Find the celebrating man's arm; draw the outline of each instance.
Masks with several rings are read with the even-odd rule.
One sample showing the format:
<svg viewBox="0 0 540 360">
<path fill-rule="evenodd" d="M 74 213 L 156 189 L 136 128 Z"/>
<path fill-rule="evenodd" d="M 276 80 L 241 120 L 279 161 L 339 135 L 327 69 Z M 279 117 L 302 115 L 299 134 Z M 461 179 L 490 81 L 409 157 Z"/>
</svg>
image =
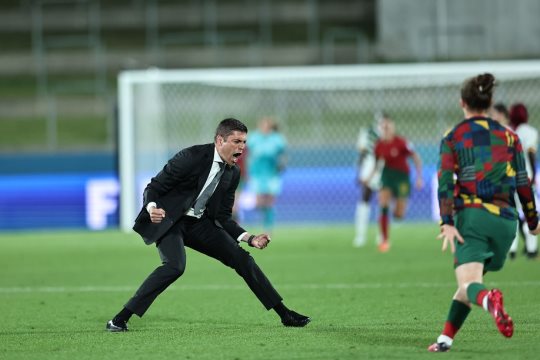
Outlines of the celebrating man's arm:
<svg viewBox="0 0 540 360">
<path fill-rule="evenodd" d="M 248 243 L 248 245 L 259 249 L 262 249 L 266 248 L 271 240 L 269 235 L 265 234 L 253 235 L 246 232 L 242 235 L 241 240 Z"/>
</svg>

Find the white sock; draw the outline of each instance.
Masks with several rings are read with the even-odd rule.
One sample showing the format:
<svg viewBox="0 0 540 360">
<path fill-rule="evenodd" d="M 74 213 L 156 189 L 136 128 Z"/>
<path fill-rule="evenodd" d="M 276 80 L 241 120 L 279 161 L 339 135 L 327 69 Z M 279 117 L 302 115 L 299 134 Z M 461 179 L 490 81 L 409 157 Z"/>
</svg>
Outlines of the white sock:
<svg viewBox="0 0 540 360">
<path fill-rule="evenodd" d="M 527 223 L 525 222 L 524 224 L 525 242 L 527 252 L 532 253 L 537 251 L 538 249 L 538 243 L 537 236 L 535 235 L 530 234 Z"/>
<path fill-rule="evenodd" d="M 516 236 L 513 241 L 509 251 L 513 253 L 516 253 L 518 248 L 519 237 L 520 236 L 516 234 Z"/>
<path fill-rule="evenodd" d="M 488 311 L 488 295 L 486 294 L 482 300 L 482 306 L 484 310 Z"/>
<path fill-rule="evenodd" d="M 358 202 L 356 207 L 355 218 L 355 233 L 356 231 L 354 242 L 354 246 L 361 246 L 365 245 L 366 234 L 369 224 L 370 207 L 368 203 Z"/>
<path fill-rule="evenodd" d="M 444 343 L 450 347 L 452 345 L 453 341 L 454 340 L 446 335 L 442 335 L 442 333 L 437 339 L 437 343 Z"/>
</svg>

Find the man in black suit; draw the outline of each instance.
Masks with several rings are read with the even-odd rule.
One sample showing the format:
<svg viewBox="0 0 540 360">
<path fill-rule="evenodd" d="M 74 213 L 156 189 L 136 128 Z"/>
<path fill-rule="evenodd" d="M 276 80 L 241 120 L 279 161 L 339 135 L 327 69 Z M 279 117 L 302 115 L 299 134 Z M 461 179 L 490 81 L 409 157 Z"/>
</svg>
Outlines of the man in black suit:
<svg viewBox="0 0 540 360">
<path fill-rule="evenodd" d="M 235 164 L 245 147 L 248 128 L 238 120 L 230 118 L 220 122 L 217 128 L 213 144 L 198 145 L 186 148 L 177 153 L 149 183 L 144 192 L 144 205 L 135 221 L 134 230 L 141 235 L 146 244 L 156 243 L 162 264 L 153 271 L 119 313 L 111 320 L 107 322 L 106 329 L 111 332 L 128 331 L 127 322 L 134 313 L 141 318 L 158 295 L 183 274 L 186 262 L 184 245 L 218 260 L 235 270 L 244 280 L 266 309 L 274 309 L 285 326 L 302 327 L 310 323 L 310 318 L 299 314 L 289 309 L 283 304 L 282 299 L 250 255 L 240 245 L 241 241 L 247 242 L 249 246 L 259 249 L 265 249 L 271 240 L 267 234 L 252 235 L 232 220 L 232 209 L 236 190 L 240 177 L 240 171 Z"/>
</svg>

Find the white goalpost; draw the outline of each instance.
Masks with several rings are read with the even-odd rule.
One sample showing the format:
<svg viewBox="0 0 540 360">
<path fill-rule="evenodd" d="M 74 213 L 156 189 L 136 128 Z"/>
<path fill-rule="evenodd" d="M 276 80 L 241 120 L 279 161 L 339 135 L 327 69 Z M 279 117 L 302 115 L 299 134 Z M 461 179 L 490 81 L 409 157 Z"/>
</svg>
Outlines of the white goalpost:
<svg viewBox="0 0 540 360">
<path fill-rule="evenodd" d="M 540 61 L 525 61 L 430 63 L 264 68 L 177 70 L 154 69 L 122 72 L 118 80 L 119 118 L 120 212 L 120 228 L 129 231 L 142 204 L 142 191 L 151 177 L 157 173 L 172 155 L 182 148 L 195 144 L 212 142 L 215 128 L 219 121 L 228 117 L 239 118 L 252 131 L 261 117 L 270 115 L 276 118 L 289 143 L 290 172 L 286 172 L 285 192 L 279 205 L 282 218 L 297 222 L 319 222 L 322 218 L 338 222 L 352 221 L 352 209 L 347 207 L 356 199 L 354 181 L 355 143 L 359 128 L 370 124 L 375 114 L 381 111 L 389 112 L 396 121 L 397 131 L 415 143 L 430 172 L 436 164 L 438 145 L 443 132 L 462 118 L 458 104 L 460 85 L 465 78 L 486 72 L 494 73 L 499 83 L 495 100 L 509 104 L 519 101 L 528 105 L 532 123 L 538 125 L 540 116 Z M 427 189 L 411 202 L 411 219 L 424 220 L 431 218 L 432 193 Z"/>
</svg>

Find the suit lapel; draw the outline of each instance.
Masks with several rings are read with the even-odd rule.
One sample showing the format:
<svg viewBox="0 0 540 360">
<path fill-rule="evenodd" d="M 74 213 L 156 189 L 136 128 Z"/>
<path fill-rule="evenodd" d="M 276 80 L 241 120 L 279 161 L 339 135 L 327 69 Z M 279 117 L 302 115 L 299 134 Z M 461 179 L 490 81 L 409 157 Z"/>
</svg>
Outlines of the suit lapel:
<svg viewBox="0 0 540 360">
<path fill-rule="evenodd" d="M 204 153 L 202 157 L 200 166 L 201 172 L 199 178 L 198 177 L 197 196 L 201 191 L 203 186 L 208 178 L 213 162 L 214 148 L 214 144 L 210 144 L 206 149 L 205 147 Z"/>
</svg>

